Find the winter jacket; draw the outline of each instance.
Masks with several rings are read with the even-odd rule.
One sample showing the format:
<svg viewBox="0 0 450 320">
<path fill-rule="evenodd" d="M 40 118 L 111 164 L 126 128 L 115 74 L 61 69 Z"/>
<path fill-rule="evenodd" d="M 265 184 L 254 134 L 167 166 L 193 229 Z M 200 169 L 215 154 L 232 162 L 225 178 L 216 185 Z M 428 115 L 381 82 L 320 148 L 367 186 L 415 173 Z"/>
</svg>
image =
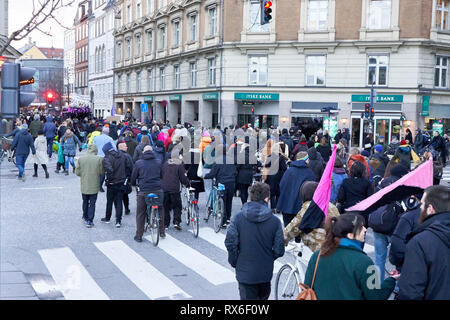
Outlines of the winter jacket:
<svg viewBox="0 0 450 320">
<path fill-rule="evenodd" d="M 416 229 L 419 223 L 420 213 L 421 209 L 418 207 L 411 211 L 405 213 L 401 216 L 397 225 L 391 237 L 391 244 L 389 252 L 389 260 L 392 265 L 396 266 L 396 268 L 401 274 L 401 268 L 403 264 L 406 247 L 406 240 L 410 233 L 415 229 Z"/>
<path fill-rule="evenodd" d="M 95 130 L 91 133 L 90 134 L 88 142 L 90 144 L 94 143 L 94 139 L 98 136 L 99 136 L 103 133 L 97 130 Z"/>
<path fill-rule="evenodd" d="M 58 150 L 58 157 L 57 162 L 61 164 L 64 164 L 65 162 L 63 151 L 63 148 L 62 148 L 60 143 L 58 141 L 54 140 L 53 144 L 57 146 Z"/>
<path fill-rule="evenodd" d="M 15 136 L 13 141 L 11 145 L 11 150 L 15 150 L 15 156 L 28 156 L 30 148 L 32 148 L 31 149 L 33 156 L 36 152 L 33 139 L 31 135 L 28 133 L 27 129 L 21 129 Z"/>
<path fill-rule="evenodd" d="M 363 163 L 367 170 L 366 177 L 368 179 L 369 179 L 371 175 L 370 173 L 370 169 L 368 164 L 363 155 L 358 154 L 356 155 L 351 155 L 348 161 L 348 170 L 350 173 L 350 170 L 354 162 L 358 161 Z"/>
<path fill-rule="evenodd" d="M 187 177 L 185 169 L 183 164 L 181 160 L 177 159 L 170 159 L 164 163 L 163 162 L 162 169 L 162 191 L 170 193 L 180 193 L 180 183 L 186 186 L 189 186 L 189 180 Z"/>
<path fill-rule="evenodd" d="M 66 126 L 62 126 L 62 125 L 58 128 L 57 132 L 58 138 L 61 143 L 61 138 L 65 135 L 67 128 Z"/>
<path fill-rule="evenodd" d="M 291 154 L 291 159 L 295 159 L 295 155 L 296 156 L 298 152 L 305 151 L 305 153 L 308 149 L 306 142 L 299 142 L 295 147 Z"/>
<path fill-rule="evenodd" d="M 134 153 L 137 146 L 138 145 L 135 139 L 131 138 L 133 137 L 126 136 L 124 139 L 125 142 L 127 146 L 127 151 L 130 155 L 132 158 L 134 155 Z"/>
<path fill-rule="evenodd" d="M 162 165 L 159 160 L 157 160 L 153 152 L 154 151 L 146 151 L 142 156 L 142 158 L 136 162 L 132 173 L 131 180 L 131 184 L 134 186 L 138 186 L 139 190 L 138 194 L 144 194 L 152 192 L 161 190 L 162 169 Z"/>
<path fill-rule="evenodd" d="M 331 203 L 335 203 L 337 199 L 338 193 L 343 181 L 348 177 L 344 168 L 334 168 L 332 175 L 331 193 L 330 200 Z"/>
<path fill-rule="evenodd" d="M 315 175 L 315 181 L 319 182 L 323 174 L 324 168 L 325 168 L 325 164 L 321 155 L 317 150 L 316 148 L 311 148 L 307 150 L 307 152 L 309 157 L 309 161 L 308 166 L 312 170 Z"/>
<path fill-rule="evenodd" d="M 69 137 L 65 135 L 64 135 L 61 140 L 61 146 L 62 144 L 63 152 L 64 156 L 74 157 L 76 154 L 77 149 L 76 146 L 78 145 L 79 148 L 83 148 L 81 143 L 76 135 L 73 134 Z"/>
<path fill-rule="evenodd" d="M 154 146 L 153 138 L 152 138 L 151 134 L 150 134 L 145 131 L 146 132 L 142 132 L 138 134 L 136 138 L 136 142 L 139 144 L 141 142 L 143 134 L 144 135 L 145 135 L 149 138 L 150 142 L 150 145 L 153 146 Z"/>
<path fill-rule="evenodd" d="M 201 153 L 203 153 L 203 152 L 207 146 L 211 144 L 212 140 L 210 137 L 202 137 L 200 143 L 199 148 Z"/>
<path fill-rule="evenodd" d="M 113 140 L 110 136 L 103 133 L 99 135 L 95 137 L 94 136 L 93 143 L 97 145 L 98 151 L 98 155 L 102 157 L 106 156 L 103 150 L 103 149 L 106 144 L 111 143 L 114 149 L 116 150 L 116 148 Z"/>
<path fill-rule="evenodd" d="M 293 140 L 289 135 L 288 133 L 285 133 L 281 136 L 280 136 L 279 140 L 283 142 L 289 147 L 289 151 L 290 153 L 292 152 L 294 148 L 294 144 Z"/>
<path fill-rule="evenodd" d="M 48 163 L 47 144 L 47 139 L 42 135 L 40 135 L 35 139 L 34 144 L 36 150 L 36 154 L 33 158 L 35 164 L 42 165 L 47 165 Z"/>
<path fill-rule="evenodd" d="M 269 155 L 266 159 L 264 166 L 263 172 L 263 176 L 264 182 L 270 186 L 270 192 L 271 196 L 280 196 L 280 184 L 284 174 L 288 168 L 285 157 L 283 155 L 279 154 L 277 159 L 278 163 L 272 163 L 272 155 Z"/>
<path fill-rule="evenodd" d="M 293 239 L 298 236 L 300 236 L 303 243 L 310 248 L 313 253 L 317 250 L 320 250 L 321 244 L 324 242 L 326 233 L 324 227 L 314 229 L 310 233 L 306 234 L 304 233 L 298 228 L 305 213 L 309 206 L 312 201 L 308 201 L 303 203 L 302 207 L 295 217 L 283 230 L 284 241 L 286 246 Z M 335 205 L 329 202 L 328 215 L 330 217 L 337 217 L 340 215 L 338 210 Z"/>
<path fill-rule="evenodd" d="M 257 162 L 256 157 L 250 155 L 250 150 L 248 144 L 242 144 L 238 143 L 234 154 L 237 172 L 237 176 L 236 181 L 239 184 L 247 185 L 251 185 L 253 180 L 253 174 L 255 170 L 256 162 Z"/>
<path fill-rule="evenodd" d="M 31 134 L 34 139 L 36 139 L 40 130 L 43 130 L 44 124 L 39 120 L 33 120 L 30 124 L 29 129 Z"/>
<path fill-rule="evenodd" d="M 97 194 L 100 190 L 100 175 L 104 174 L 103 158 L 97 155 L 98 151 L 96 145 L 92 144 L 88 146 L 86 155 L 79 158 L 75 170 L 75 174 L 80 177 L 81 189 L 81 193 L 86 195 L 90 195 Z"/>
<path fill-rule="evenodd" d="M 47 117 L 46 122 L 43 127 L 44 134 L 47 139 L 52 138 L 52 140 L 55 136 L 57 131 L 56 125 L 52 122 L 52 118 L 51 117 Z"/>
<path fill-rule="evenodd" d="M 112 143 L 107 143 L 103 148 L 103 152 L 105 155 L 103 162 L 105 173 L 105 180 L 107 186 L 122 184 L 123 186 L 127 179 L 130 180 L 131 175 L 133 167 L 133 164 L 130 158 L 126 156 L 125 152 L 115 150 Z"/>
<path fill-rule="evenodd" d="M 354 178 L 348 177 L 350 178 L 344 179 L 339 190 L 337 198 L 337 202 L 343 204 L 343 208 L 346 209 L 354 205 L 370 196 L 373 192 L 372 191 L 372 187 L 367 178 Z"/>
<path fill-rule="evenodd" d="M 231 163 L 231 164 L 226 163 L 226 160 L 224 155 L 223 163 L 221 164 L 214 163 L 210 172 L 203 177 L 206 179 L 211 179 L 216 178 L 217 182 L 222 184 L 231 183 L 235 183 L 237 172 L 236 165 Z"/>
<path fill-rule="evenodd" d="M 291 162 L 291 166 L 284 174 L 282 179 L 280 183 L 280 196 L 278 200 L 277 207 L 278 210 L 285 214 L 289 214 L 296 215 L 301 209 L 302 205 L 302 201 L 300 195 L 300 189 L 302 185 L 305 181 L 315 181 L 316 178 L 313 172 L 308 166 L 304 160 L 299 160 L 297 161 Z"/>
<path fill-rule="evenodd" d="M 398 164 L 402 165 L 410 171 L 412 158 L 411 151 L 412 150 L 410 146 L 400 146 L 397 150 L 392 159 L 394 162 L 397 158 L 398 160 Z"/>
<path fill-rule="evenodd" d="M 389 158 L 385 155 L 381 153 L 375 153 L 371 158 L 369 161 L 369 165 L 373 168 L 373 177 L 378 176 L 382 178 L 385 174 L 386 168 L 389 162 Z"/>
<path fill-rule="evenodd" d="M 332 153 L 331 148 L 329 144 L 324 144 L 326 145 L 320 145 L 316 148 L 317 150 L 321 155 L 325 163 L 327 163 Z"/>
<path fill-rule="evenodd" d="M 444 212 L 427 216 L 424 220 L 411 234 L 406 246 L 404 261 L 401 275 L 399 279 L 399 300 L 450 300 L 450 212 Z"/>
<path fill-rule="evenodd" d="M 378 289 L 371 286 L 374 282 L 373 278 L 376 274 L 377 267 L 375 267 L 373 262 L 359 246 L 353 241 L 346 238 L 342 238 L 336 251 L 327 257 L 321 256 L 317 268 L 313 290 L 315 291 L 318 300 L 387 300 L 393 291 L 395 284 L 395 280 L 391 277 L 386 278 Z M 305 276 L 304 282 L 307 286 L 311 286 L 314 271 L 319 252 L 320 251 L 316 251 L 309 261 Z"/>
<path fill-rule="evenodd" d="M 116 125 L 112 124 L 109 127 L 109 135 L 114 141 L 118 140 L 118 135 L 117 133 L 118 129 Z"/>
<path fill-rule="evenodd" d="M 239 283 L 252 284 L 266 283 L 271 281 L 273 274 L 274 261 L 285 254 L 281 221 L 273 215 L 271 209 L 263 202 L 250 202 L 244 204 L 241 210 L 232 216 L 230 225 L 227 231 L 225 243 L 228 253 L 228 261 L 232 267 L 236 268 L 236 278 Z"/>
<path fill-rule="evenodd" d="M 163 147 L 154 147 L 153 151 L 156 158 L 163 164 L 165 163 L 169 156 L 167 153 L 165 148 Z"/>
</svg>

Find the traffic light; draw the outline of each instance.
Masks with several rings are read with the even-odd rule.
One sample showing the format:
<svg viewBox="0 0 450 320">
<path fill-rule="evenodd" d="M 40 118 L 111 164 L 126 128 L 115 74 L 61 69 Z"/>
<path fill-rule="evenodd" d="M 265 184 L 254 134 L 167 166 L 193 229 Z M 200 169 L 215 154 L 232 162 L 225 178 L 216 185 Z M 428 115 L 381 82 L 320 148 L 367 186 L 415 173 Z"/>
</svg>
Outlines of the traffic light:
<svg viewBox="0 0 450 320">
<path fill-rule="evenodd" d="M 373 107 L 371 107 L 370 110 L 370 119 L 373 120 L 375 115 L 375 112 Z"/>
<path fill-rule="evenodd" d="M 271 12 L 272 14 L 272 1 L 265 0 L 261 0 L 261 23 L 259 24 L 263 25 L 268 23 L 271 21 L 272 17 Z"/>
<path fill-rule="evenodd" d="M 6 119 L 11 119 L 16 118 L 19 114 L 19 108 L 26 106 L 33 102 L 36 96 L 33 92 L 21 92 L 19 88 L 23 85 L 27 85 L 35 82 L 33 77 L 37 69 L 21 67 L 21 65 L 17 63 L 4 63 L 2 67 L 2 72 L 1 85 L 2 89 L 1 100 L 1 116 Z"/>
<path fill-rule="evenodd" d="M 52 92 L 50 90 L 48 93 L 47 91 L 46 97 L 47 103 L 50 104 L 53 102 L 54 96 Z"/>
<path fill-rule="evenodd" d="M 364 117 L 368 119 L 369 119 L 370 115 L 370 104 L 365 104 L 365 112 Z"/>
</svg>

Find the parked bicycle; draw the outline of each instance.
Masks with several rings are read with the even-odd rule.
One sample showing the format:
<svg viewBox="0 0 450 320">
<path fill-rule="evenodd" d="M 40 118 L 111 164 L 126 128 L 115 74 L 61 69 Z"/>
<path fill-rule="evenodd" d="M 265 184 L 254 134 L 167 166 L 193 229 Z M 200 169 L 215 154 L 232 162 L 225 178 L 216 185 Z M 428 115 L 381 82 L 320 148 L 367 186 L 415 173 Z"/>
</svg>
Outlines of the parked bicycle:
<svg viewBox="0 0 450 320">
<path fill-rule="evenodd" d="M 298 244 L 296 243 L 290 243 L 288 247 L 291 246 L 286 252 L 291 252 L 295 257 L 295 264 L 288 263 L 282 266 L 278 273 L 277 273 L 275 285 L 275 300 L 295 300 L 300 292 L 299 284 L 304 283 L 304 279 L 308 263 L 313 253 L 309 248 L 302 243 Z"/>
<path fill-rule="evenodd" d="M 193 232 L 195 238 L 197 238 L 199 233 L 199 213 L 198 200 L 195 196 L 195 188 L 190 188 L 188 189 L 189 195 L 189 200 L 187 208 L 186 221 L 187 225 L 191 224 Z"/>
<path fill-rule="evenodd" d="M 0 153 L 0 164 L 2 163 L 5 158 L 7 158 L 9 162 L 14 162 L 12 163 L 16 164 L 15 153 L 16 152 L 11 150 L 11 145 L 13 141 L 13 139 L 9 139 L 4 137 L 1 137 L 1 143 L 2 147 Z"/>
<path fill-rule="evenodd" d="M 216 179 L 213 179 L 213 185 L 212 190 L 209 196 L 206 207 L 207 207 L 207 216 L 205 219 L 206 223 L 208 221 L 210 216 L 213 216 L 213 222 L 215 232 L 217 233 L 220 231 L 222 224 L 222 220 L 224 213 L 225 209 L 223 197 L 225 189 L 224 185 L 220 183 L 216 183 Z"/>
<path fill-rule="evenodd" d="M 186 219 L 186 224 L 189 225 L 190 221 L 188 218 L 189 200 L 189 192 L 188 187 L 187 187 L 183 185 L 181 187 L 181 193 L 182 209 L 182 213 Z"/>
<path fill-rule="evenodd" d="M 159 196 L 155 194 L 150 194 L 146 196 L 147 212 L 147 218 L 145 230 L 146 232 L 149 228 L 150 230 L 153 246 L 157 246 L 159 242 L 159 208 L 157 203 L 159 198 Z"/>
</svg>

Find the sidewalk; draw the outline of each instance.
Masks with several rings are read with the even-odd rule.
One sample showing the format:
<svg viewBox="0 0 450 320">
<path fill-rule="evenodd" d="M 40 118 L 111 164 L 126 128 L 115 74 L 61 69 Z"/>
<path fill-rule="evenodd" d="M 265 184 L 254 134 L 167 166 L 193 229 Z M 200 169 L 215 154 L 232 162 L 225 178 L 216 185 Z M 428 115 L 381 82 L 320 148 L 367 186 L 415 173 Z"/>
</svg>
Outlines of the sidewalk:
<svg viewBox="0 0 450 320">
<path fill-rule="evenodd" d="M 5 263 L 1 262 L 0 265 L 0 300 L 39 300 L 36 294 L 31 285 L 23 273 L 10 263 Z"/>
</svg>

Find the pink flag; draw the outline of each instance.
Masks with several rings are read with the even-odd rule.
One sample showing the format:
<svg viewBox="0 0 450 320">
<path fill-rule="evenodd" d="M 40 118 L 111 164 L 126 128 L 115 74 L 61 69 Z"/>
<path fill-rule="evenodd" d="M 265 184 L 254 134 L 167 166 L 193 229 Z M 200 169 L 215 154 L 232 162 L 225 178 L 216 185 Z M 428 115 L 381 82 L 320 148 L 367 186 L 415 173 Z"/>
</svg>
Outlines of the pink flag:
<svg viewBox="0 0 450 320">
<path fill-rule="evenodd" d="M 333 172 L 337 151 L 337 145 L 334 145 L 332 154 L 327 164 L 315 193 L 314 192 L 313 200 L 319 207 L 325 215 L 325 219 L 328 215 L 328 210 L 331 193 L 332 172 Z"/>
</svg>

